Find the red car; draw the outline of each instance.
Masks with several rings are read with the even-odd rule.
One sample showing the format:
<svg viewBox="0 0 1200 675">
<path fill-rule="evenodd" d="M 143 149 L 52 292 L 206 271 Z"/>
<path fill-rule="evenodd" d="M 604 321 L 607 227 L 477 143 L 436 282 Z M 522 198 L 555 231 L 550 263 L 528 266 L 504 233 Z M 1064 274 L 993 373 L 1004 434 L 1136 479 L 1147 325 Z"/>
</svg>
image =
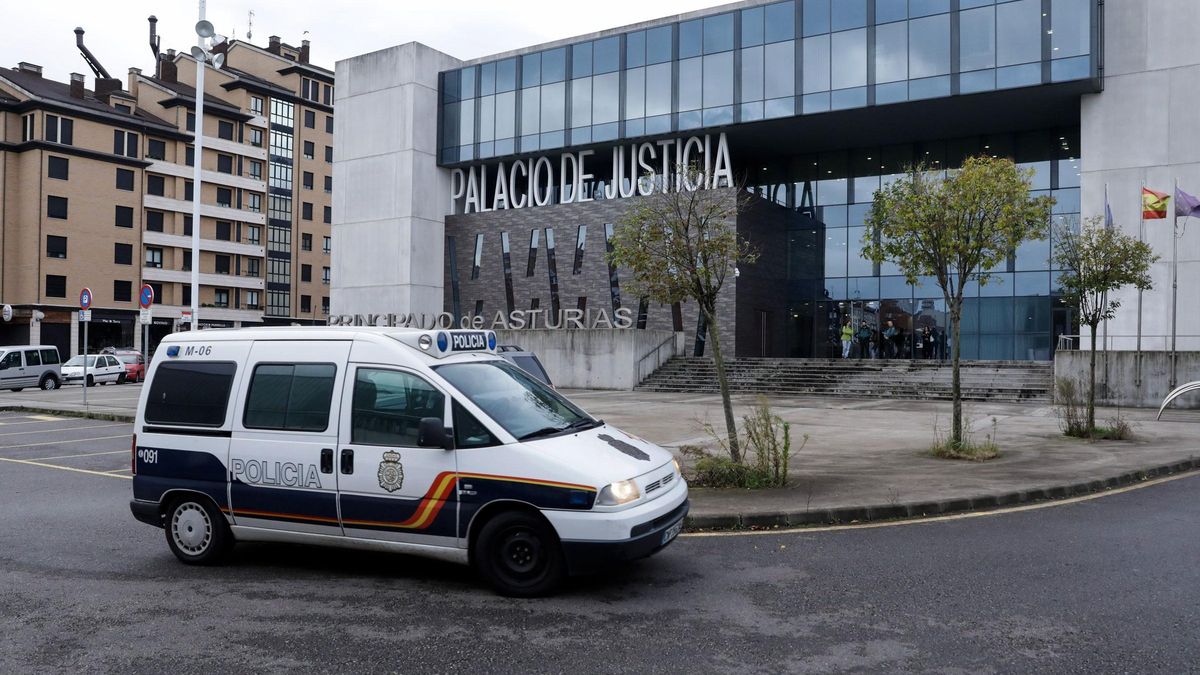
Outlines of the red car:
<svg viewBox="0 0 1200 675">
<path fill-rule="evenodd" d="M 125 382 L 140 382 L 144 381 L 146 375 L 145 368 L 145 360 L 143 356 L 140 352 L 132 350 L 106 350 L 106 352 L 114 356 L 125 366 L 126 372 Z"/>
</svg>

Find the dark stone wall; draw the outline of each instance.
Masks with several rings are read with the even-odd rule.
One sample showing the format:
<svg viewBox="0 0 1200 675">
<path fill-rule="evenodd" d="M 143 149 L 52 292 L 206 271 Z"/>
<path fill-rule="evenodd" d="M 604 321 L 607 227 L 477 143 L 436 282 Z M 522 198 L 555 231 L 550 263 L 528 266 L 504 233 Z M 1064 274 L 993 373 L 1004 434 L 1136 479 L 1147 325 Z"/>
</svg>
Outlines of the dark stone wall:
<svg viewBox="0 0 1200 675">
<path fill-rule="evenodd" d="M 588 310 L 605 309 L 611 318 L 614 308 L 606 257 L 605 224 L 610 222 L 616 229 L 625 213 L 643 197 L 627 198 L 446 216 L 445 311 L 455 312 L 454 281 L 457 277 L 460 316 L 475 315 L 479 300 L 486 325 L 490 326 L 497 312 L 508 312 L 502 250 L 502 233 L 508 232 L 513 290 L 513 309 L 528 310 L 536 298 L 540 309 L 552 310 L 550 275 L 548 265 L 546 228 L 553 228 L 560 310 L 578 308 L 580 298 L 585 298 Z M 681 303 L 682 324 L 676 325 L 671 306 L 650 302 L 648 307 L 646 329 L 682 330 L 687 334 L 688 355 L 692 354 L 697 339 L 698 311 L 694 302 Z M 718 303 L 719 316 L 724 317 L 720 330 L 723 352 L 731 356 L 737 353 L 736 314 L 737 279 L 727 278 Z M 636 323 L 639 299 L 626 293 L 624 286 L 631 277 L 629 270 L 619 268 L 620 306 L 629 309 Z M 580 273 L 573 272 L 579 226 L 587 225 Z M 471 279 L 476 238 L 479 233 L 484 237 L 478 279 Z M 535 265 L 527 276 L 532 229 L 539 230 Z M 453 238 L 453 266 L 451 260 L 450 239 Z M 732 191 L 727 192 L 728 200 L 735 197 Z"/>
</svg>

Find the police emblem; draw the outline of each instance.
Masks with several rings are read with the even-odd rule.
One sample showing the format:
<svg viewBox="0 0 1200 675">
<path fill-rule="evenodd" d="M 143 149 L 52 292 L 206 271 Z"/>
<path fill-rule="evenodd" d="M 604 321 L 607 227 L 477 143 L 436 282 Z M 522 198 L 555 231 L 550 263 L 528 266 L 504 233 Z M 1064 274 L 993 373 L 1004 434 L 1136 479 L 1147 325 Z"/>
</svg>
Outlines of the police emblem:
<svg viewBox="0 0 1200 675">
<path fill-rule="evenodd" d="M 399 462 L 401 455 L 394 451 L 387 451 L 383 453 L 383 458 L 379 466 L 377 475 L 380 487 L 389 492 L 394 492 L 400 489 L 402 485 L 404 477 L 403 467 Z"/>
</svg>

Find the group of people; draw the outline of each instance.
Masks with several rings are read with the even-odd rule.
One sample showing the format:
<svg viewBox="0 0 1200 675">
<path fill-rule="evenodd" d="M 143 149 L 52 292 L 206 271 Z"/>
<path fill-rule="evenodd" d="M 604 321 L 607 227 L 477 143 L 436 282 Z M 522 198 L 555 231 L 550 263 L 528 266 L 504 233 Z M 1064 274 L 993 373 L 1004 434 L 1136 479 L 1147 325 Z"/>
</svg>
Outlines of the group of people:
<svg viewBox="0 0 1200 675">
<path fill-rule="evenodd" d="M 946 359 L 948 354 L 946 333 L 942 328 L 927 326 L 920 328 L 911 336 L 891 320 L 887 320 L 883 330 L 878 330 L 863 319 L 856 328 L 850 317 L 845 317 L 840 330 L 841 354 L 842 359 L 857 358 L 879 358 Z"/>
</svg>

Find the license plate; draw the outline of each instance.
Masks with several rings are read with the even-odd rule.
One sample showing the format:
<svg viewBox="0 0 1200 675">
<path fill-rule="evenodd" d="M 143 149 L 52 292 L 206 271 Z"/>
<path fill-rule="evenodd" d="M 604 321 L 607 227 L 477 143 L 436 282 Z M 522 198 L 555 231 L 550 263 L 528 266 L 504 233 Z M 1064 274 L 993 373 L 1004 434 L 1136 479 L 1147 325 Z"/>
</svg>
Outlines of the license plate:
<svg viewBox="0 0 1200 675">
<path fill-rule="evenodd" d="M 668 528 L 663 534 L 661 545 L 665 545 L 678 535 L 682 528 L 683 520 L 681 519 Z"/>
</svg>

